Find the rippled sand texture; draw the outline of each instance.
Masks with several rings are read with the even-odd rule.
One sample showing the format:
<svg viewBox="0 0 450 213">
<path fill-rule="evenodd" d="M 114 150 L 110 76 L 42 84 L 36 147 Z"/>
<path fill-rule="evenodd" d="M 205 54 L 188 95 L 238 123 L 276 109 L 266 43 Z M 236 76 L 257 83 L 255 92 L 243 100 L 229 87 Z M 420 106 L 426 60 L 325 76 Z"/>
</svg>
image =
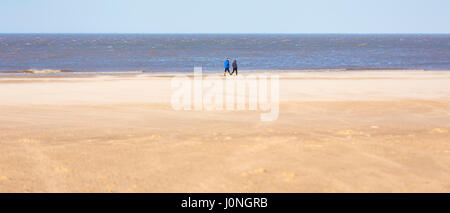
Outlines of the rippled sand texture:
<svg viewBox="0 0 450 213">
<path fill-rule="evenodd" d="M 450 72 L 409 72 L 371 71 L 370 73 L 360 72 L 288 72 L 280 75 L 280 116 L 275 122 L 260 122 L 260 112 L 241 111 L 217 112 L 174 111 L 169 103 L 171 92 L 170 77 L 146 75 L 134 77 L 67 78 L 0 78 L 0 192 L 450 192 Z"/>
</svg>

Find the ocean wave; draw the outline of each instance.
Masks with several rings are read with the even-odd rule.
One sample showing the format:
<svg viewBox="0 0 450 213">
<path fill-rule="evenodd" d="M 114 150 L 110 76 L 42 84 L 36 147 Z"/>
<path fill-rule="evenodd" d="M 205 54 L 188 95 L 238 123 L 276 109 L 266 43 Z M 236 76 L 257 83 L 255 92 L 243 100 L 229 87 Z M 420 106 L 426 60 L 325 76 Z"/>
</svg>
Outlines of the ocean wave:
<svg viewBox="0 0 450 213">
<path fill-rule="evenodd" d="M 24 70 L 20 72 L 26 73 L 41 74 L 54 73 L 69 72 L 71 71 L 65 70 L 57 70 L 49 69 L 37 70 L 32 69 L 28 70 Z"/>
<path fill-rule="evenodd" d="M 44 69 L 40 70 L 30 69 L 30 70 L 10 71 L 2 72 L 5 73 L 18 73 L 37 74 L 59 74 L 66 75 L 64 74 L 73 75 L 71 74 L 83 75 L 110 74 L 137 74 L 146 72 L 144 70 L 124 71 L 80 71 L 68 70 L 48 69 Z"/>
</svg>

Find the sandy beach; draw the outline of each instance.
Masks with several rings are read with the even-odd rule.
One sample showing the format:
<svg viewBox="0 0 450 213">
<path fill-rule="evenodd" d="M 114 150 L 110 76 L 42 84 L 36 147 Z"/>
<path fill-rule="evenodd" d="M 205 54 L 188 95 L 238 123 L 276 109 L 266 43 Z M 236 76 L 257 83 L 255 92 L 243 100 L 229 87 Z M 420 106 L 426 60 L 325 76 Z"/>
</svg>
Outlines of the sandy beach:
<svg viewBox="0 0 450 213">
<path fill-rule="evenodd" d="M 259 111 L 175 111 L 170 102 L 173 91 L 170 74 L 143 74 L 130 76 L 62 77 L 0 77 L 0 192 L 450 192 L 450 71 L 398 71 L 381 70 L 377 71 L 350 71 L 342 72 L 308 71 L 268 72 L 279 75 L 279 115 L 277 121 L 261 122 Z M 245 76 L 251 72 L 239 72 Z"/>
</svg>

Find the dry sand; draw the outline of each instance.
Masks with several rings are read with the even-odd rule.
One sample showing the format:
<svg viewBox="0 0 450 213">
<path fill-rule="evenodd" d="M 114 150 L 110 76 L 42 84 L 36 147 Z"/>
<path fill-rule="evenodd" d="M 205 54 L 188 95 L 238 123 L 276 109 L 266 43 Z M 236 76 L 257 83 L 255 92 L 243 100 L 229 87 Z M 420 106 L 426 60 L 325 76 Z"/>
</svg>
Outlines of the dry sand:
<svg viewBox="0 0 450 213">
<path fill-rule="evenodd" d="M 450 71 L 372 71 L 368 72 L 284 72 L 280 74 L 280 112 L 278 120 L 271 122 L 260 122 L 260 112 L 248 111 L 206 111 L 174 111 L 169 102 L 173 90 L 170 86 L 171 75 L 146 75 L 78 78 L 80 77 L 4 77 L 0 79 L 0 192 L 450 192 Z"/>
</svg>

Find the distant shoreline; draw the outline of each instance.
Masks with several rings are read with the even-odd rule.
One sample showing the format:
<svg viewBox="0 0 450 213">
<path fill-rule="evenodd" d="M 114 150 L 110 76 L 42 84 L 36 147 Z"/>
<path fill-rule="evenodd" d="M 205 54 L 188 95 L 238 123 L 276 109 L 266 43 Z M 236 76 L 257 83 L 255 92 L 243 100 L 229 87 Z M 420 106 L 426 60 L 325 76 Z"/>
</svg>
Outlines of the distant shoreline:
<svg viewBox="0 0 450 213">
<path fill-rule="evenodd" d="M 64 77 L 87 76 L 119 76 L 142 75 L 155 75 L 166 74 L 170 75 L 185 74 L 191 74 L 193 71 L 172 71 L 145 71 L 141 70 L 131 71 L 81 71 L 59 70 L 49 70 L 33 70 L 11 71 L 0 71 L 0 78 L 5 77 Z M 403 72 L 446 72 L 450 71 L 450 70 L 437 70 L 415 69 L 390 69 L 368 68 L 365 69 L 303 69 L 281 70 L 266 70 L 262 69 L 256 70 L 239 70 L 240 73 L 246 73 L 246 74 L 254 72 L 254 73 L 267 72 L 276 73 L 315 72 Z M 224 71 L 210 71 L 206 70 L 202 71 L 207 74 L 222 74 Z"/>
</svg>

